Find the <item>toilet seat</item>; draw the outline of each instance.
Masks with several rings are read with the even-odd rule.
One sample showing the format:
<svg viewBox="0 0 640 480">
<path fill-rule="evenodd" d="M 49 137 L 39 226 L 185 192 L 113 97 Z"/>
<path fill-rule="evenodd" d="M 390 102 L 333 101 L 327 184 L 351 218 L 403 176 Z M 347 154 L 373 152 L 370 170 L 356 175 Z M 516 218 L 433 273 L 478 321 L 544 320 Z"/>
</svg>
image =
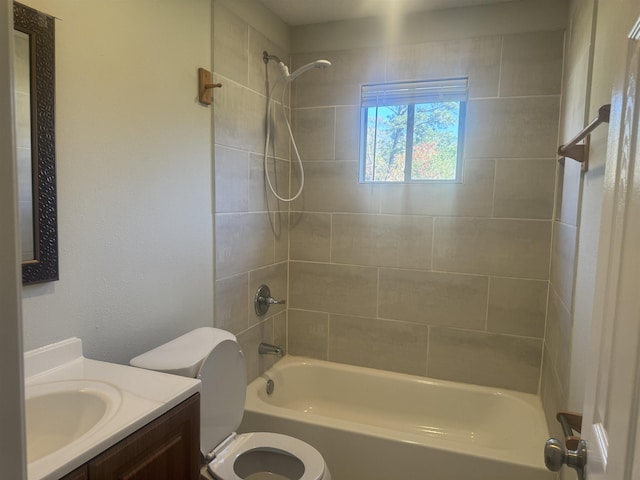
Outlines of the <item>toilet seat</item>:
<svg viewBox="0 0 640 480">
<path fill-rule="evenodd" d="M 234 468 L 236 460 L 244 454 L 255 451 L 273 452 L 288 455 L 298 459 L 304 466 L 304 473 L 297 480 L 321 480 L 325 472 L 325 463 L 323 458 L 317 450 L 308 444 L 296 438 L 276 433 L 256 432 L 238 435 L 229 445 L 217 454 L 215 458 L 208 465 L 209 472 L 218 478 L 225 480 L 243 480 L 236 473 Z"/>
<path fill-rule="evenodd" d="M 209 327 L 204 327 L 192 331 L 131 360 L 131 364 L 137 367 L 183 375 L 196 376 L 203 382 L 200 397 L 200 445 L 202 456 L 210 462 L 204 470 L 215 478 L 225 480 L 247 480 L 274 474 L 298 480 L 331 480 L 331 474 L 321 455 L 315 448 L 300 440 L 284 435 L 272 433 L 251 433 L 239 435 L 233 433 L 240 426 L 244 411 L 246 391 L 246 364 L 244 356 L 235 336 L 229 332 Z"/>
</svg>

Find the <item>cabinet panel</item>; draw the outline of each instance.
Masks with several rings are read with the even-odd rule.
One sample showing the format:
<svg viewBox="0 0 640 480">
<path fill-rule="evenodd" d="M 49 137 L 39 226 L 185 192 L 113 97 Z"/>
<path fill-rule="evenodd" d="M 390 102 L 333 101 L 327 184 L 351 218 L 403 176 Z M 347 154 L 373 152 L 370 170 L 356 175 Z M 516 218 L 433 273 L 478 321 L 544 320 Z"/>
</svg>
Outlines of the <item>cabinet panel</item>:
<svg viewBox="0 0 640 480">
<path fill-rule="evenodd" d="M 89 479 L 94 480 L 198 480 L 200 455 L 199 444 L 199 395 L 196 394 L 164 415 L 120 442 L 89 462 Z"/>
<path fill-rule="evenodd" d="M 85 464 L 72 472 L 61 478 L 60 480 L 88 480 L 88 466 L 89 465 Z"/>
</svg>

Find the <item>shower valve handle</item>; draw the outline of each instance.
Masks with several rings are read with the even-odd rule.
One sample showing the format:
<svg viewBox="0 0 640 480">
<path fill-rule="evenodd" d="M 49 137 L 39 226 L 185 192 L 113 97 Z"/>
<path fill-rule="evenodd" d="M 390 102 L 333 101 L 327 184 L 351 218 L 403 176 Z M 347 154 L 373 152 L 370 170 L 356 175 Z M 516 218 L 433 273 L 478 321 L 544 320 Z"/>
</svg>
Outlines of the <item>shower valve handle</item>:
<svg viewBox="0 0 640 480">
<path fill-rule="evenodd" d="M 281 305 L 286 303 L 286 300 L 277 300 L 271 297 L 271 293 L 269 287 L 263 284 L 258 289 L 255 296 L 254 303 L 255 311 L 258 316 L 262 316 L 266 314 L 268 310 L 271 305 Z"/>
<path fill-rule="evenodd" d="M 287 300 L 277 300 L 272 297 L 259 297 L 258 300 L 261 303 L 265 303 L 269 305 L 274 305 L 285 304 Z"/>
</svg>

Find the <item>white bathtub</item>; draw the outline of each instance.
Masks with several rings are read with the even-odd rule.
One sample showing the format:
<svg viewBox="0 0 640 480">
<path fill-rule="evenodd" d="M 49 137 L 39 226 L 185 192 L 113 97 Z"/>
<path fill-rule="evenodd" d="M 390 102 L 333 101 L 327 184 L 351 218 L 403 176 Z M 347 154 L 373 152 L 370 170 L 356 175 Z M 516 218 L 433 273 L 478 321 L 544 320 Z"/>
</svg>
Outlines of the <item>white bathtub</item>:
<svg viewBox="0 0 640 480">
<path fill-rule="evenodd" d="M 536 395 L 431 379 L 298 357 L 288 356 L 247 387 L 246 409 L 240 431 L 271 431 L 287 434 L 304 440 L 317 448 L 325 458 L 335 480 L 545 480 L 555 478 L 543 465 L 543 447 L 548 434 L 540 400 Z M 265 390 L 268 378 L 276 385 L 270 396 Z"/>
</svg>

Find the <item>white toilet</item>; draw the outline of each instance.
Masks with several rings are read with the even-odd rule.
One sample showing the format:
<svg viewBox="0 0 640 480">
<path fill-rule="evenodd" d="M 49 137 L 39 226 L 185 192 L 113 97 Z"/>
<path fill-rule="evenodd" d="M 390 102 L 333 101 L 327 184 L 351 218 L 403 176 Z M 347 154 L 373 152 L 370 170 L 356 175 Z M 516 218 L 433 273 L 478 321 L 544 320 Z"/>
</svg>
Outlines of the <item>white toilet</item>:
<svg viewBox="0 0 640 480">
<path fill-rule="evenodd" d="M 207 462 L 207 473 L 217 480 L 331 480 L 330 472 L 321 454 L 314 448 L 301 440 L 281 434 L 261 432 L 242 434 L 234 433 L 241 422 L 244 410 L 246 390 L 246 367 L 243 354 L 234 335 L 224 330 L 204 327 L 194 330 L 131 360 L 132 366 L 174 374 L 198 378 L 202 381 L 201 404 L 201 430 L 200 449 Z"/>
</svg>

